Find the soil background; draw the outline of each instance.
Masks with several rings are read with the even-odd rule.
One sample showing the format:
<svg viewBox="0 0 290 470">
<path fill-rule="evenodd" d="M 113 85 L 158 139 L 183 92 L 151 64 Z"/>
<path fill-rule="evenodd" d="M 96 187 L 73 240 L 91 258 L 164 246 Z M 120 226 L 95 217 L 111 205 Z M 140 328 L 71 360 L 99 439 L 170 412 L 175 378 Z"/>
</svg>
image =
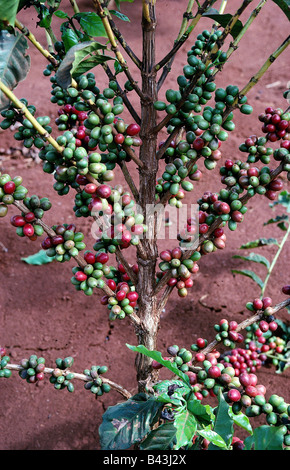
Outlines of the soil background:
<svg viewBox="0 0 290 470">
<path fill-rule="evenodd" d="M 134 394 L 136 384 L 133 353 L 126 347 L 126 343 L 136 344 L 136 335 L 128 320 L 109 323 L 107 309 L 99 303 L 101 293 L 88 297 L 76 291 L 70 282 L 72 263 L 61 265 L 55 262 L 41 266 L 31 266 L 22 261 L 23 257 L 36 253 L 40 245 L 18 237 L 6 218 L 0 220 L 0 344 L 6 348 L 12 363 L 19 363 L 21 359 L 32 354 L 45 357 L 47 366 L 54 367 L 56 358 L 74 356 L 74 372 L 81 372 L 95 364 L 109 364 L 108 377 L 121 384 Z M 163 313 L 158 348 L 165 355 L 167 347 L 173 344 L 188 347 L 200 336 L 211 340 L 214 336 L 213 325 L 223 318 L 240 322 L 249 316 L 244 304 L 260 295 L 256 285 L 251 279 L 241 276 L 233 276 L 231 269 L 238 268 L 254 269 L 263 279 L 266 271 L 260 265 L 250 266 L 245 262 L 233 258 L 242 243 L 261 237 L 282 237 L 282 232 L 274 226 L 262 226 L 274 213 L 265 197 L 257 197 L 249 203 L 245 219 L 236 232 L 227 232 L 227 245 L 225 250 L 203 257 L 194 284 L 185 300 L 173 293 Z M 14 372 L 11 378 L 0 382 L 0 449 L 8 450 L 100 450 L 98 430 L 105 409 L 121 400 L 120 395 L 113 391 L 97 400 L 77 381 L 74 394 L 55 390 L 47 378 L 37 385 L 27 384 Z M 242 88 L 289 33 L 289 21 L 276 5 L 269 0 L 218 77 L 217 86 L 235 84 Z M 73 209 L 73 193 L 60 198 L 53 189 L 53 177 L 44 173 L 38 160 L 32 153 L 23 153 L 20 144 L 13 139 L 13 134 L 10 130 L 0 133 L 0 171 L 22 176 L 30 195 L 48 196 L 54 205 L 45 217 L 46 224 L 71 223 L 75 220 Z M 290 57 L 288 49 L 272 66 L 260 82 L 249 94 L 249 102 L 255 109 L 249 118 L 236 111 L 235 116 L 236 129 L 222 147 L 224 158 L 246 158 L 238 150 L 239 144 L 252 134 L 261 135 L 261 124 L 256 117 L 268 106 L 287 108 L 288 104 L 282 96 L 284 90 L 290 87 Z M 24 97 L 37 107 L 37 116 L 49 115 L 53 123 L 59 109 L 50 102 L 50 81 L 42 74 L 47 62 L 31 45 L 28 52 L 31 57 L 31 69 L 26 80 L 14 91 L 19 98 Z M 157 60 L 161 59 L 170 49 L 178 33 L 187 0 L 157 0 Z M 122 12 L 129 16 L 131 23 L 116 20 L 130 46 L 141 58 L 141 0 L 135 0 L 134 4 L 122 3 Z M 287 242 L 273 272 L 266 293 L 276 303 L 285 299 L 280 287 L 290 283 L 289 272 L 290 247 Z M 282 375 L 278 375 L 273 367 L 261 369 L 258 374 L 259 382 L 267 386 L 267 396 L 278 392 L 290 403 L 289 369 Z M 194 34 L 180 51 L 160 95 L 161 100 L 167 88 L 177 89 L 176 79 L 186 62 L 186 54 L 198 33 L 212 25 L 212 20 L 206 19 L 199 23 Z M 202 180 L 195 186 L 194 202 L 207 190 L 216 191 L 222 186 L 218 174 L 220 163 L 214 172 L 204 171 Z M 46 44 L 44 30 L 36 26 L 37 14 L 31 9 L 21 11 L 19 18 L 36 36 L 42 44 Z M 78 228 L 85 232 L 88 248 L 92 247 L 94 241 L 90 235 L 91 223 L 89 219 L 76 220 Z M 101 68 L 96 70 L 97 84 L 102 90 L 106 85 L 106 79 Z M 266 247 L 255 250 L 271 259 L 275 253 L 275 247 Z M 79 5 L 82 11 L 93 11 L 92 2 L 80 0 Z M 231 13 L 235 12 L 239 4 L 238 0 L 231 0 L 226 10 Z M 258 1 L 254 1 L 241 18 L 243 24 Z M 159 249 L 176 246 L 176 242 L 162 240 Z M 289 317 L 286 310 L 279 312 L 279 318 L 289 323 Z M 132 162 L 129 166 L 137 183 L 139 174 Z M 61 9 L 72 12 L 69 1 L 63 0 Z M 138 110 L 138 101 L 132 91 L 129 96 Z M 129 260 L 134 263 L 134 250 L 128 249 Z M 121 181 L 122 177 L 117 171 L 115 182 Z M 17 212 L 13 207 L 9 211 L 9 217 Z M 137 76 L 136 68 L 132 67 L 133 76 Z M 131 116 L 126 115 L 128 122 L 132 122 Z M 285 179 L 285 189 L 290 187 Z M 62 20 L 55 18 L 56 24 Z"/>
</svg>

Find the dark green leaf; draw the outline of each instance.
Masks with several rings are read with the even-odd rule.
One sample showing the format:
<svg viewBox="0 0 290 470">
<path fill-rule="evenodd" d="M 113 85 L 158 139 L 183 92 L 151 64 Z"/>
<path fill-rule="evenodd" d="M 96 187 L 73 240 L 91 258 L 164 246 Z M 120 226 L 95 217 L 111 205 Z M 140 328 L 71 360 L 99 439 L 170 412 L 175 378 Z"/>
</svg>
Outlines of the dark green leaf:
<svg viewBox="0 0 290 470">
<path fill-rule="evenodd" d="M 267 225 L 280 222 L 283 221 L 289 220 L 289 217 L 285 214 L 281 215 L 278 215 L 274 218 L 269 219 L 268 221 L 263 224 L 263 225 Z"/>
<path fill-rule="evenodd" d="M 290 0 L 273 0 L 281 9 L 285 14 L 287 17 L 289 21 L 290 19 Z"/>
<path fill-rule="evenodd" d="M 89 41 L 74 45 L 67 53 L 61 63 L 57 71 L 56 76 L 57 83 L 64 89 L 71 85 L 72 77 L 73 69 L 76 75 L 77 73 L 77 66 L 79 71 L 81 67 L 80 63 L 81 64 L 88 55 L 106 47 L 101 44 L 93 41 Z M 97 65 L 97 61 L 96 61 L 93 66 Z M 101 55 L 97 57 L 102 57 Z"/>
<path fill-rule="evenodd" d="M 31 265 L 42 265 L 47 264 L 53 261 L 54 259 L 54 257 L 48 257 L 45 250 L 40 250 L 40 251 L 34 254 L 24 258 L 21 258 L 21 260 Z"/>
<path fill-rule="evenodd" d="M 270 266 L 270 261 L 269 263 L 268 259 L 261 255 L 255 253 L 251 253 L 247 256 L 244 256 L 234 255 L 233 258 L 238 259 L 242 259 L 246 261 L 249 261 L 265 265 L 267 268 L 268 270 Z"/>
<path fill-rule="evenodd" d="M 74 30 L 67 28 L 62 32 L 62 34 L 61 38 L 64 44 L 65 51 L 67 52 L 73 47 L 77 45 L 79 45 L 80 40 L 78 36 L 75 32 Z"/>
<path fill-rule="evenodd" d="M 43 5 L 41 4 L 40 3 L 40 8 L 38 9 L 40 16 L 40 21 L 36 24 L 39 26 L 45 28 L 49 28 L 51 24 L 52 18 L 52 14 L 51 14 L 49 9 Z"/>
<path fill-rule="evenodd" d="M 21 34 L 17 33 L 14 35 L 2 30 L 0 33 L 0 79 L 11 91 L 17 86 L 19 82 L 25 79 L 29 71 L 30 65 L 30 57 L 25 53 L 28 46 L 26 38 Z M 0 111 L 7 107 L 10 102 L 6 96 L 0 91 Z"/>
<path fill-rule="evenodd" d="M 109 407 L 103 415 L 103 419 L 99 429 L 100 441 L 102 450 L 123 450 L 128 448 L 135 443 L 139 442 L 149 433 L 158 413 L 161 409 L 163 404 L 157 401 L 154 397 L 143 394 L 137 394 L 125 402 Z"/>
<path fill-rule="evenodd" d="M 160 352 L 156 351 L 149 351 L 146 347 L 142 345 L 134 346 L 127 344 L 126 344 L 128 348 L 132 350 L 133 351 L 143 354 L 148 357 L 149 357 L 154 360 L 161 364 L 172 372 L 185 382 L 187 384 L 189 383 L 189 379 L 188 375 L 179 370 L 176 364 L 175 363 L 168 360 L 163 359 L 163 358 Z"/>
<path fill-rule="evenodd" d="M 3 21 L 5 25 L 9 25 L 14 26 L 15 22 L 15 20 L 19 5 L 19 0 L 8 0 L 10 1 L 4 0 L 0 0 L 0 21 Z"/>
<path fill-rule="evenodd" d="M 113 16 L 114 15 L 123 21 L 130 22 L 130 20 L 125 14 L 121 13 L 118 11 L 114 10 L 110 10 L 110 12 Z"/>
<path fill-rule="evenodd" d="M 145 440 L 140 444 L 140 449 L 143 450 L 158 450 L 158 451 L 170 449 L 175 440 L 176 432 L 176 428 L 173 422 L 166 422 L 160 426 L 149 433 Z"/>
<path fill-rule="evenodd" d="M 69 18 L 69 15 L 65 12 L 61 10 L 58 10 L 54 12 L 54 15 L 58 17 L 63 19 L 68 18 Z"/>
<path fill-rule="evenodd" d="M 241 245 L 240 249 L 250 249 L 258 247 L 271 245 L 275 245 L 279 246 L 278 241 L 274 238 L 265 239 L 267 238 L 261 238 L 256 240 L 248 242 L 245 244 Z"/>
<path fill-rule="evenodd" d="M 190 412 L 194 415 L 199 424 L 205 425 L 206 426 L 211 423 L 214 418 L 214 415 L 210 406 L 211 405 L 203 405 L 193 394 L 188 401 L 187 403 L 187 407 Z"/>
<path fill-rule="evenodd" d="M 283 435 L 278 427 L 264 425 L 255 429 L 252 436 L 247 437 L 244 441 L 245 446 L 245 450 L 283 450 Z"/>
<path fill-rule="evenodd" d="M 116 75 L 122 72 L 123 70 L 122 66 L 120 64 L 116 59 L 114 63 L 115 75 Z"/>
<path fill-rule="evenodd" d="M 197 426 L 197 422 L 193 414 L 188 411 L 190 410 L 186 409 L 179 412 L 175 415 L 174 424 L 177 429 L 176 434 L 176 442 L 175 449 L 177 450 L 184 446 L 188 445 L 192 440 L 196 432 Z"/>
<path fill-rule="evenodd" d="M 261 289 L 263 288 L 264 284 L 260 277 L 257 274 L 250 270 L 232 270 L 232 273 L 240 274 L 246 276 L 250 278 L 255 282 L 258 284 Z"/>
<path fill-rule="evenodd" d="M 94 37 L 107 37 L 107 34 L 102 22 L 101 18 L 94 12 L 83 12 L 75 15 L 74 16 L 79 22 L 82 28 L 89 36 Z"/>
<path fill-rule="evenodd" d="M 72 76 L 75 77 L 85 74 L 90 70 L 98 65 L 113 59 L 112 57 L 104 55 L 95 55 L 91 56 L 87 57 L 89 58 L 83 60 L 79 62 L 76 66 L 74 64 L 71 73 Z"/>
<path fill-rule="evenodd" d="M 171 403 L 175 405 L 175 406 L 179 406 L 185 401 L 183 397 L 192 391 L 190 387 L 179 380 L 166 380 L 157 383 L 153 387 L 157 395 L 157 400 L 166 403 Z M 174 392 L 168 395 L 169 387 L 175 386 Z"/>
<path fill-rule="evenodd" d="M 212 8 L 208 10 L 201 16 L 212 18 L 215 22 L 219 23 L 224 29 L 227 26 L 230 21 L 232 17 L 232 15 L 227 13 L 228 14 L 220 14 L 217 9 Z M 243 28 L 243 23 L 239 20 L 237 20 L 235 24 L 230 33 L 234 39 L 235 39 Z"/>
<path fill-rule="evenodd" d="M 221 394 L 221 390 L 218 397 L 219 403 L 216 412 L 216 417 L 213 431 L 214 430 L 223 440 L 226 444 L 227 447 L 229 447 L 232 441 L 233 433 L 233 420 L 228 413 L 230 408 L 228 404 L 225 400 L 222 393 Z M 213 443 L 209 445 L 209 450 L 218 450 L 219 446 L 215 446 Z"/>
</svg>

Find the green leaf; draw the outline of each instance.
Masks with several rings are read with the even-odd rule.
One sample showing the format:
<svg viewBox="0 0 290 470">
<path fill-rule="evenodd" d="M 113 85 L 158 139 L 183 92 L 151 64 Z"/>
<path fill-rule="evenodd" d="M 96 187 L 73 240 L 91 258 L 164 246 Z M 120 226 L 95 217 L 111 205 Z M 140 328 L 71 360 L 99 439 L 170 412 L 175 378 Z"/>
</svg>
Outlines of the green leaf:
<svg viewBox="0 0 290 470">
<path fill-rule="evenodd" d="M 211 8 L 205 12 L 202 16 L 210 18 L 221 25 L 224 29 L 227 26 L 230 21 L 232 17 L 232 15 L 227 13 L 228 14 L 220 14 L 217 9 Z M 243 28 L 243 23 L 239 20 L 237 20 L 237 21 L 232 29 L 230 34 L 231 34 L 234 39 L 235 39 Z"/>
<path fill-rule="evenodd" d="M 262 289 L 264 285 L 264 283 L 261 279 L 257 274 L 250 270 L 232 270 L 232 273 L 240 274 L 246 276 L 250 278 L 259 285 L 260 288 Z"/>
<path fill-rule="evenodd" d="M 116 59 L 114 63 L 115 75 L 116 75 L 122 72 L 123 70 L 122 66 L 120 64 Z"/>
<path fill-rule="evenodd" d="M 157 428 L 150 432 L 143 442 L 139 445 L 141 450 L 158 450 L 158 451 L 170 449 L 176 438 L 176 428 L 173 422 L 165 422 Z"/>
<path fill-rule="evenodd" d="M 285 14 L 287 17 L 289 21 L 290 19 L 290 0 L 273 0 L 281 9 Z"/>
<path fill-rule="evenodd" d="M 27 41 L 24 35 L 17 33 L 13 35 L 1 29 L 0 34 L 0 79 L 11 91 L 17 86 L 19 82 L 25 79 L 29 71 L 30 65 L 30 57 L 26 54 L 26 50 L 28 47 Z M 0 112 L 8 106 L 9 106 L 10 100 L 0 91 Z"/>
<path fill-rule="evenodd" d="M 101 18 L 94 12 L 81 12 L 83 13 L 78 13 L 73 17 L 76 18 L 78 22 L 79 20 L 80 25 L 82 28 L 89 36 L 94 37 L 107 37 L 107 34 L 102 22 Z"/>
<path fill-rule="evenodd" d="M 279 246 L 277 239 L 273 238 L 265 239 L 267 238 L 261 238 L 256 240 L 248 242 L 247 243 L 240 246 L 240 249 L 250 249 L 263 246 L 275 245 Z"/>
<path fill-rule="evenodd" d="M 190 387 L 179 380 L 165 380 L 158 383 L 153 386 L 154 391 L 157 393 L 157 400 L 166 403 L 171 403 L 176 406 L 180 406 L 185 401 L 184 396 L 191 392 L 191 387 Z M 169 395 L 170 386 L 174 391 Z"/>
<path fill-rule="evenodd" d="M 233 420 L 228 413 L 230 408 L 223 395 L 221 391 L 220 391 L 218 396 L 219 404 L 216 410 L 216 417 L 213 431 L 218 434 L 222 438 L 225 443 L 227 448 L 229 447 L 232 441 L 233 433 Z M 217 446 L 213 443 L 209 445 L 209 450 L 215 450 Z"/>
<path fill-rule="evenodd" d="M 90 70 L 98 65 L 113 59 L 112 57 L 105 55 L 94 55 L 86 58 L 87 59 L 81 60 L 76 66 L 74 62 L 73 65 L 71 72 L 71 76 L 76 77 L 85 74 Z"/>
<path fill-rule="evenodd" d="M 150 431 L 163 404 L 159 403 L 154 397 L 144 394 L 137 394 L 129 399 L 125 402 L 109 407 L 103 415 L 103 419 L 99 429 L 101 448 L 103 450 L 122 450 L 127 449 L 133 444 L 141 441 Z"/>
<path fill-rule="evenodd" d="M 60 18 L 64 19 L 69 18 L 69 15 L 65 12 L 61 10 L 58 10 L 54 12 L 54 15 Z"/>
<path fill-rule="evenodd" d="M 197 434 L 199 434 L 205 438 L 206 439 L 210 441 L 210 443 L 209 450 L 211 445 L 214 448 L 210 450 L 219 450 L 220 448 L 224 449 L 228 448 L 225 442 L 221 436 L 217 433 L 215 431 L 211 430 L 209 426 L 208 427 L 202 430 L 197 430 Z"/>
<path fill-rule="evenodd" d="M 41 4 L 40 3 L 39 7 L 40 8 L 36 7 L 39 12 L 39 17 L 41 18 L 37 25 L 44 28 L 49 28 L 51 24 L 52 19 L 52 15 L 49 9 L 43 5 Z"/>
<path fill-rule="evenodd" d="M 118 11 L 114 10 L 110 10 L 110 13 L 115 16 L 122 20 L 122 21 L 129 22 L 130 22 L 130 20 L 125 14 L 121 13 Z"/>
<path fill-rule="evenodd" d="M 56 76 L 57 83 L 64 89 L 68 88 L 71 84 L 72 80 L 72 73 L 81 70 L 85 68 L 84 61 L 86 57 L 94 52 L 96 52 L 100 49 L 104 49 L 107 47 L 97 42 L 91 41 L 87 41 L 73 46 L 69 50 L 62 61 L 57 71 Z M 94 66 L 101 62 L 95 61 Z"/>
<path fill-rule="evenodd" d="M 281 191 L 276 201 L 275 201 L 269 206 L 272 207 L 272 208 L 277 205 L 281 205 L 286 208 L 287 212 L 290 213 L 290 192 L 289 192 L 286 190 L 282 191 Z"/>
<path fill-rule="evenodd" d="M 0 21 L 3 21 L 5 25 L 9 25 L 14 26 L 15 22 L 15 20 L 19 5 L 19 0 L 8 0 L 10 1 L 4 0 L 0 0 Z"/>
<path fill-rule="evenodd" d="M 278 215 L 274 218 L 269 219 L 268 221 L 263 224 L 264 226 L 267 225 L 280 222 L 283 221 L 287 221 L 285 220 L 289 221 L 289 217 L 285 214 L 281 215 Z"/>
<path fill-rule="evenodd" d="M 31 265 L 42 265 L 47 264 L 53 261 L 55 257 L 51 257 L 47 256 L 47 254 L 45 250 L 40 250 L 40 251 L 36 253 L 25 258 L 21 258 L 21 260 Z"/>
<path fill-rule="evenodd" d="M 184 373 L 178 369 L 177 365 L 173 362 L 171 362 L 168 360 L 163 359 L 163 358 L 160 352 L 156 351 L 149 351 L 146 347 L 142 345 L 134 346 L 127 344 L 126 345 L 127 347 L 133 351 L 139 353 L 143 354 L 148 357 L 149 357 L 154 360 L 161 364 L 172 372 L 176 375 L 184 382 L 187 384 L 189 383 L 189 377 Z"/>
<path fill-rule="evenodd" d="M 235 425 L 237 425 L 243 429 L 247 431 L 251 434 L 253 433 L 252 427 L 249 419 L 244 413 L 240 412 L 237 414 L 233 413 L 231 407 L 229 410 L 229 415 L 232 419 Z"/>
<path fill-rule="evenodd" d="M 242 259 L 246 261 L 249 261 L 265 265 L 267 268 L 268 270 L 270 267 L 270 263 L 268 259 L 261 255 L 255 253 L 251 253 L 247 256 L 244 256 L 234 255 L 233 258 L 238 259 Z"/>
<path fill-rule="evenodd" d="M 188 445 L 192 440 L 196 432 L 197 426 L 197 422 L 193 414 L 191 414 L 187 408 L 175 415 L 174 424 L 177 429 L 176 433 L 176 437 L 177 443 L 176 441 L 175 449 L 177 450 L 184 446 Z"/>
<path fill-rule="evenodd" d="M 77 45 L 79 45 L 80 40 L 78 36 L 74 30 L 67 28 L 62 32 L 61 40 L 62 39 L 66 53 L 73 47 Z"/>
<path fill-rule="evenodd" d="M 283 435 L 278 427 L 264 425 L 255 429 L 252 436 L 247 437 L 244 441 L 245 446 L 244 450 L 283 450 Z"/>
<path fill-rule="evenodd" d="M 187 407 L 190 412 L 194 415 L 199 424 L 205 425 L 206 426 L 210 424 L 215 418 L 211 408 L 210 405 L 203 405 L 193 394 L 189 399 L 187 403 Z"/>
</svg>

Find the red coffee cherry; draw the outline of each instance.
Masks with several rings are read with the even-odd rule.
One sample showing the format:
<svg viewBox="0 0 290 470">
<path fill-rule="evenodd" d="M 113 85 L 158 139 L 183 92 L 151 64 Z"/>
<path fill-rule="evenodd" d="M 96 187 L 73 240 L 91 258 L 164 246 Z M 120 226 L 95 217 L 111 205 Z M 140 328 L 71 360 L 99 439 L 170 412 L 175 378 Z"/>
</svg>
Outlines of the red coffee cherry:
<svg viewBox="0 0 290 470">
<path fill-rule="evenodd" d="M 240 394 L 239 390 L 233 388 L 229 390 L 227 394 L 228 399 L 232 402 L 239 402 L 241 398 L 241 394 Z"/>
</svg>

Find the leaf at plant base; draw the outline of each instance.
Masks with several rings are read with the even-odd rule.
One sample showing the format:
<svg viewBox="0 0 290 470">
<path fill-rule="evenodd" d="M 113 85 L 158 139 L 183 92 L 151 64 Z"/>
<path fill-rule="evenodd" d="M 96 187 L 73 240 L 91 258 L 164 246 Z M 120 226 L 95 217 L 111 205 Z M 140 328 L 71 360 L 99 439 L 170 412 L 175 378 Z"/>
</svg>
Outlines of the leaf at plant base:
<svg viewBox="0 0 290 470">
<path fill-rule="evenodd" d="M 264 425 L 255 429 L 252 436 L 247 437 L 244 441 L 245 446 L 244 450 L 283 450 L 283 435 L 278 427 Z"/>
<path fill-rule="evenodd" d="M 77 67 L 80 62 L 86 57 L 90 54 L 101 49 L 105 49 L 105 46 L 97 42 L 91 41 L 81 43 L 77 44 L 70 48 L 61 63 L 59 67 L 55 76 L 57 82 L 62 88 L 66 89 L 71 85 L 72 79 L 72 73 L 73 67 Z"/>
<path fill-rule="evenodd" d="M 223 395 L 220 390 L 218 397 L 219 403 L 216 411 L 214 427 L 213 429 L 215 433 L 221 437 L 225 443 L 227 448 L 229 447 L 232 441 L 233 433 L 233 420 L 228 413 L 230 408 Z M 209 450 L 218 450 L 220 446 L 213 443 L 209 444 Z"/>
<path fill-rule="evenodd" d="M 264 283 L 261 279 L 257 274 L 250 270 L 232 270 L 232 273 L 239 274 L 243 275 L 250 278 L 259 285 L 260 288 L 262 289 L 264 285 Z"/>
<path fill-rule="evenodd" d="M 149 433 L 158 413 L 164 405 L 157 401 L 154 397 L 141 393 L 132 397 L 125 402 L 109 407 L 103 415 L 101 424 L 99 428 L 100 442 L 102 450 L 123 450 L 128 448 L 135 443 L 139 442 Z"/>
<path fill-rule="evenodd" d="M 149 451 L 150 450 L 158 450 L 156 451 L 166 450 L 170 449 L 174 443 L 176 439 L 176 428 L 173 422 L 165 422 L 157 428 L 150 432 L 143 442 L 140 445 L 140 449 Z"/>
<path fill-rule="evenodd" d="M 252 427 L 249 419 L 244 413 L 240 412 L 237 414 L 233 413 L 231 407 L 229 410 L 229 415 L 232 419 L 235 425 L 237 425 L 243 429 L 247 431 L 251 434 L 253 433 Z"/>
<path fill-rule="evenodd" d="M 15 22 L 16 15 L 18 10 L 19 2 L 19 0 L 8 0 L 10 1 L 4 0 L 0 0 L 0 21 L 3 21 L 4 24 L 14 26 Z"/>
<path fill-rule="evenodd" d="M 257 263 L 262 264 L 267 267 L 268 270 L 270 266 L 270 264 L 269 260 L 265 257 L 261 255 L 255 253 L 251 253 L 247 256 L 243 256 L 235 255 L 232 257 L 236 259 L 241 259 L 247 261 L 249 261 Z"/>
<path fill-rule="evenodd" d="M 53 261 L 54 261 L 54 257 L 51 257 L 47 256 L 47 254 L 45 250 L 40 250 L 40 251 L 34 254 L 24 258 L 21 258 L 21 260 L 28 264 L 33 265 L 42 265 L 47 264 Z"/>
<path fill-rule="evenodd" d="M 287 17 L 289 21 L 290 19 L 290 0 L 273 0 L 281 9 L 285 14 Z"/>
<path fill-rule="evenodd" d="M 219 11 L 213 8 L 211 8 L 205 12 L 202 16 L 207 17 L 212 19 L 216 22 L 220 24 L 224 29 L 230 21 L 232 17 L 232 15 L 227 13 L 228 14 L 220 14 Z M 237 20 L 237 21 L 232 29 L 230 34 L 231 34 L 234 39 L 235 39 L 243 28 L 243 23 L 239 20 Z"/>
<path fill-rule="evenodd" d="M 240 249 L 250 249 L 258 247 L 266 246 L 271 245 L 275 245 L 279 246 L 277 239 L 273 238 L 267 238 L 269 239 L 263 238 L 261 238 L 256 240 L 248 242 L 247 243 L 240 246 Z"/>
<path fill-rule="evenodd" d="M 176 442 L 175 449 L 177 450 L 184 446 L 188 445 L 192 440 L 196 432 L 197 426 L 197 422 L 194 416 L 188 409 L 184 409 L 184 410 L 180 412 L 175 415 L 174 424 L 177 430 L 176 433 Z"/>
<path fill-rule="evenodd" d="M 134 346 L 127 344 L 126 345 L 127 347 L 133 351 L 143 354 L 148 357 L 149 357 L 154 360 L 161 364 L 172 372 L 185 382 L 187 384 L 189 383 L 189 379 L 188 375 L 179 370 L 176 364 L 164 359 L 163 358 L 160 352 L 156 351 L 149 351 L 146 347 L 142 345 Z"/>
<path fill-rule="evenodd" d="M 107 34 L 104 26 L 103 25 L 101 18 L 94 12 L 82 12 L 74 15 L 74 17 L 79 23 L 82 28 L 85 32 L 87 34 L 91 37 L 107 37 Z"/>
<path fill-rule="evenodd" d="M 13 35 L 1 29 L 0 34 L 0 79 L 11 91 L 17 86 L 19 82 L 25 79 L 29 71 L 30 65 L 30 57 L 25 53 L 28 46 L 26 38 L 22 34 L 16 33 Z M 10 100 L 0 91 L 0 112 L 8 106 L 9 106 Z"/>
</svg>

